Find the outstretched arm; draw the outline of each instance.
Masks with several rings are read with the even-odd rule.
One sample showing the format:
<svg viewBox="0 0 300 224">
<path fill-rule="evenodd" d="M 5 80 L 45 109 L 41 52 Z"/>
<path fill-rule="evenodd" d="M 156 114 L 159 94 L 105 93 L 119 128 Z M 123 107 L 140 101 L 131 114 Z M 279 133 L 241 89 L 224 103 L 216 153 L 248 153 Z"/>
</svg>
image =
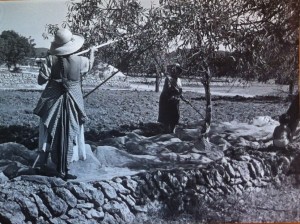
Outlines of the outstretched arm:
<svg viewBox="0 0 300 224">
<path fill-rule="evenodd" d="M 94 46 L 90 48 L 90 52 L 89 65 L 89 70 L 91 70 L 94 64 L 95 56 L 94 55 L 97 50 L 98 49 Z"/>
<path fill-rule="evenodd" d="M 94 47 L 93 46 L 90 50 L 90 58 L 85 57 L 81 56 L 81 73 L 83 76 L 86 75 L 87 71 L 88 73 L 92 68 L 94 64 L 95 57 L 94 56 L 95 51 L 96 51 L 98 50 Z"/>
</svg>

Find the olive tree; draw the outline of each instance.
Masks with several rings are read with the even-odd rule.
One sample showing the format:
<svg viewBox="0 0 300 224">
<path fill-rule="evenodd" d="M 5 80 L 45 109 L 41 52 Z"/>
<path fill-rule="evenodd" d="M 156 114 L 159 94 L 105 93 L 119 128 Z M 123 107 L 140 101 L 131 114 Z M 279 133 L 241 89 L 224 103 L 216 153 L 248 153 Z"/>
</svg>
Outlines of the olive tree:
<svg viewBox="0 0 300 224">
<path fill-rule="evenodd" d="M 177 59 L 187 71 L 187 75 L 199 77 L 205 91 L 206 104 L 204 124 L 201 131 L 201 137 L 206 138 L 210 128 L 212 117 L 212 112 L 211 93 L 210 86 L 212 78 L 216 72 L 214 64 L 216 56 L 219 50 L 226 47 L 232 51 L 231 38 L 236 35 L 237 22 L 239 18 L 236 12 L 236 7 L 230 0 L 188 0 L 184 1 L 178 0 L 161 0 L 159 9 L 161 16 L 161 26 L 164 31 L 170 45 L 176 50 L 178 55 L 181 55 Z"/>
<path fill-rule="evenodd" d="M 17 64 L 23 62 L 26 57 L 30 57 L 34 56 L 34 48 L 35 44 L 33 39 L 22 36 L 12 30 L 7 30 L 9 31 L 3 31 L 0 36 L 0 57 L 1 61 L 5 62 L 9 70 L 13 65 L 15 71 L 17 68 Z"/>
</svg>

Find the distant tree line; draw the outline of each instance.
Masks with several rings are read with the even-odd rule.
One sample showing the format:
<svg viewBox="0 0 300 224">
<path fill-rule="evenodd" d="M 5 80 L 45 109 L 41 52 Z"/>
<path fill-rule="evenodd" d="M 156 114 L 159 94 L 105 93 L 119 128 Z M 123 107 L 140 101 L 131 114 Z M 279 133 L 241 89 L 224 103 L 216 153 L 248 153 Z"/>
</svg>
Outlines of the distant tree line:
<svg viewBox="0 0 300 224">
<path fill-rule="evenodd" d="M 35 56 L 35 44 L 33 39 L 22 36 L 12 30 L 7 30 L 9 31 L 3 31 L 0 36 L 0 64 L 1 64 L 5 63 L 9 70 L 12 68 L 12 71 L 18 71 L 18 65 L 24 62 L 26 58 Z"/>
</svg>

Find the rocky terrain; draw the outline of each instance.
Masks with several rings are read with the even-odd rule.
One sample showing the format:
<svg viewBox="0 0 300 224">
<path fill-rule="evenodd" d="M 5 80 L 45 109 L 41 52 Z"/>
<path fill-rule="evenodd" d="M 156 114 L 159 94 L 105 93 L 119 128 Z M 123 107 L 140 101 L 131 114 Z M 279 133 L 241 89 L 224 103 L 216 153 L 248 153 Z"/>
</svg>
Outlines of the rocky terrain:
<svg viewBox="0 0 300 224">
<path fill-rule="evenodd" d="M 196 137 L 201 117 L 188 105 L 182 102 L 180 124 L 174 135 L 164 135 L 160 126 L 156 123 L 159 94 L 151 91 L 105 90 L 99 89 L 86 98 L 86 109 L 89 119 L 85 126 L 89 155 L 87 160 L 73 164 L 71 170 L 78 175 L 78 180 L 70 182 L 65 182 L 39 170 L 29 169 L 36 156 L 38 118 L 32 112 L 41 91 L 20 91 L 0 90 L 0 139 L 1 167 L 0 222 L 7 223 L 163 223 L 184 223 L 196 221 L 211 222 L 230 222 L 299 221 L 298 205 L 299 201 L 299 192 L 293 175 L 285 176 L 297 169 L 298 147 L 296 143 L 286 151 L 275 150 L 271 144 L 270 137 L 279 115 L 287 110 L 289 103 L 285 98 L 274 96 L 252 98 L 217 96 L 213 97 L 213 123 L 210 137 L 213 147 L 208 151 L 203 146 L 203 142 L 198 142 Z M 184 96 L 199 110 L 205 106 L 202 94 L 185 91 Z"/>
</svg>

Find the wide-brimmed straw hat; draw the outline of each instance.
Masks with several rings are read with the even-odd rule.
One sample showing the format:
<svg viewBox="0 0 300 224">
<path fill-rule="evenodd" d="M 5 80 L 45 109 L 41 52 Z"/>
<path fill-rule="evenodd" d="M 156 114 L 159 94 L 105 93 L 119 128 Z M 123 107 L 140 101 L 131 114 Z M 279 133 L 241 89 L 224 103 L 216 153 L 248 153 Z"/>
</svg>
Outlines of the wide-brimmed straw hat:
<svg viewBox="0 0 300 224">
<path fill-rule="evenodd" d="M 82 47 L 84 42 L 84 38 L 81 36 L 72 34 L 70 30 L 66 29 L 58 29 L 56 33 L 55 34 L 54 40 L 51 44 L 50 50 L 50 54 L 55 55 L 66 55 L 74 53 Z"/>
</svg>

